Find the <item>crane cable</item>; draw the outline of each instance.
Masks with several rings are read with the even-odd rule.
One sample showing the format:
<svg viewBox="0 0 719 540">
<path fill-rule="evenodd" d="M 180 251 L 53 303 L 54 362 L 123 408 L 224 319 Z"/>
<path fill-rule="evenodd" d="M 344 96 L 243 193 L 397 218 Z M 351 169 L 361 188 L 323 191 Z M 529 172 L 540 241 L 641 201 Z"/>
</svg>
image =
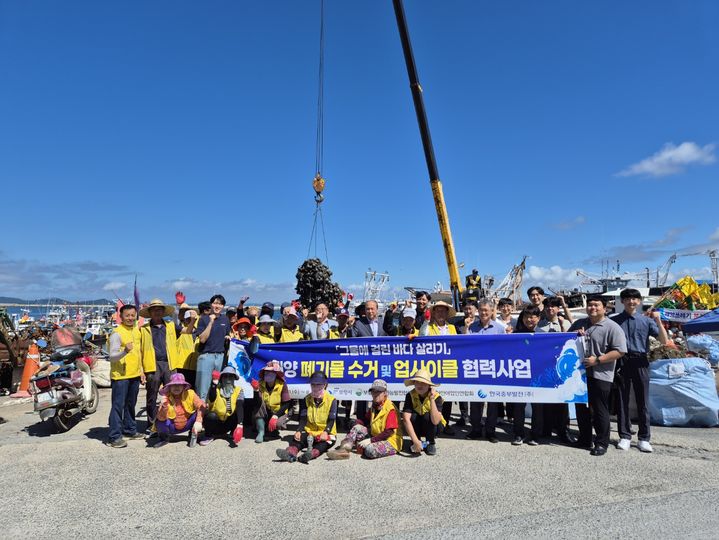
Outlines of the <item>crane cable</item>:
<svg viewBox="0 0 719 540">
<path fill-rule="evenodd" d="M 325 260 L 328 264 L 328 255 L 326 237 L 321 204 L 325 198 L 320 192 L 324 187 L 324 180 L 321 175 L 323 164 L 324 122 L 323 106 L 324 102 L 324 50 L 325 34 L 324 29 L 325 25 L 324 20 L 324 0 L 320 0 L 320 32 L 319 55 L 318 84 L 317 113 L 316 142 L 316 161 L 315 166 L 316 174 L 313 185 L 319 181 L 321 182 L 321 189 L 315 188 L 315 201 L 316 205 L 314 214 L 313 225 L 308 248 L 308 253 L 307 258 L 309 259 L 313 243 L 315 258 L 317 258 L 318 236 L 321 229 L 325 255 Z M 318 228 L 318 218 L 319 216 L 320 228 Z"/>
</svg>

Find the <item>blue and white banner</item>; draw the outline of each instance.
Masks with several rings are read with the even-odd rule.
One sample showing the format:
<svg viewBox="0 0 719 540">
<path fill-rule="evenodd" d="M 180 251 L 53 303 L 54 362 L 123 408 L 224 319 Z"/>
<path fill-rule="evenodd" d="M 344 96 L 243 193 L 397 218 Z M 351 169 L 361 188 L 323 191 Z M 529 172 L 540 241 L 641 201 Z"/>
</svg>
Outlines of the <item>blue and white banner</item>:
<svg viewBox="0 0 719 540">
<path fill-rule="evenodd" d="M 337 398 L 343 400 L 372 400 L 368 390 L 374 379 L 380 378 L 387 381 L 391 400 L 402 400 L 409 389 L 402 383 L 419 369 L 427 368 L 434 382 L 441 385 L 438 390 L 445 400 L 460 401 L 565 403 L 587 403 L 586 375 L 582 362 L 581 340 L 573 333 L 542 333 L 538 334 L 510 334 L 493 336 L 471 335 L 418 337 L 412 340 L 401 337 L 385 337 L 308 341 L 280 344 L 262 344 L 251 364 L 244 350 L 245 343 L 233 340 L 230 349 L 230 363 L 238 366 L 245 383 L 258 378 L 260 369 L 270 360 L 278 360 L 283 367 L 292 398 L 301 398 L 309 392 L 308 377 L 316 370 L 323 371 L 329 378 L 328 390 Z"/>
<path fill-rule="evenodd" d="M 680 309 L 658 308 L 662 320 L 672 322 L 685 323 L 700 317 L 712 310 L 684 310 Z"/>
</svg>

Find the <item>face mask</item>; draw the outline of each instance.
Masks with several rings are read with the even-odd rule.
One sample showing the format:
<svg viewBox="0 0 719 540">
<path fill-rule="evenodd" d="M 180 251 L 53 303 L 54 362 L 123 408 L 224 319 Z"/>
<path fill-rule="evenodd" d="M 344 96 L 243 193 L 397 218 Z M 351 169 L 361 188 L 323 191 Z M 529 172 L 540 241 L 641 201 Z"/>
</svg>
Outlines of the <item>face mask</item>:
<svg viewBox="0 0 719 540">
<path fill-rule="evenodd" d="M 325 389 L 324 387 L 316 388 L 312 387 L 311 390 L 311 394 L 314 399 L 320 399 L 324 396 Z"/>
<path fill-rule="evenodd" d="M 276 373 L 266 372 L 264 375 L 264 381 L 269 384 L 273 384 L 275 382 L 276 378 Z"/>
<path fill-rule="evenodd" d="M 228 378 L 224 378 L 220 383 L 221 391 L 224 396 L 228 396 L 231 395 L 234 389 L 234 381 Z"/>
</svg>

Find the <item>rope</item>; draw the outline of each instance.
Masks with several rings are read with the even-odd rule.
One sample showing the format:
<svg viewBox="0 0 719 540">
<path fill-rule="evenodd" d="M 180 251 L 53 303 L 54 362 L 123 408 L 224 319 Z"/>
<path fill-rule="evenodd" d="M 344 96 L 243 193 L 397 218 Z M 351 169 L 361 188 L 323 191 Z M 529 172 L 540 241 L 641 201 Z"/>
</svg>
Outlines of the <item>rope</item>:
<svg viewBox="0 0 719 540">
<path fill-rule="evenodd" d="M 323 118 L 324 82 L 324 0 L 320 0 L 320 43 L 319 58 L 318 81 L 317 119 L 316 138 L 316 172 L 320 174 L 323 167 L 323 143 L 324 135 Z"/>
</svg>

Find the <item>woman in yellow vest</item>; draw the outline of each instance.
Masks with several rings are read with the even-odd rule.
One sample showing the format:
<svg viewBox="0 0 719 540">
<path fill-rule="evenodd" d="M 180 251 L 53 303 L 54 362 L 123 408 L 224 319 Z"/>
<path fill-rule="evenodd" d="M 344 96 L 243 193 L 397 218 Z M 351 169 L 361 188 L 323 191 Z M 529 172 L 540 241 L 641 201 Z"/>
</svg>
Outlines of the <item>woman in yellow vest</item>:
<svg viewBox="0 0 719 540">
<path fill-rule="evenodd" d="M 193 390 L 191 390 L 183 375 L 178 373 L 172 375 L 170 381 L 159 392 L 162 397 L 161 403 L 156 415 L 155 428 L 161 440 L 153 446 L 160 447 L 168 443 L 171 435 L 190 431 L 190 441 L 202 431 L 203 427 L 202 423 L 205 404 Z"/>
<path fill-rule="evenodd" d="M 322 371 L 315 371 L 310 378 L 311 393 L 300 401 L 300 419 L 298 428 L 287 449 L 279 449 L 275 452 L 281 460 L 291 462 L 298 460 L 305 463 L 317 458 L 335 443 L 336 435 L 337 400 L 326 390 L 328 382 L 327 376 Z"/>
<path fill-rule="evenodd" d="M 396 333 L 394 335 L 406 337 L 412 339 L 420 334 L 415 326 L 415 322 L 417 314 L 416 310 L 410 307 L 406 307 L 402 310 L 400 324 L 396 329 Z"/>
<path fill-rule="evenodd" d="M 279 437 L 279 429 L 283 429 L 288 419 L 287 412 L 290 408 L 292 403 L 287 386 L 284 380 L 284 374 L 279 361 L 271 360 L 259 372 L 259 381 L 253 380 L 252 384 L 255 389 L 255 424 L 257 432 L 256 443 L 264 442 L 266 429 L 272 437 Z"/>
<path fill-rule="evenodd" d="M 270 315 L 264 314 L 259 317 L 256 335 L 260 341 L 260 344 L 275 343 L 275 322 Z"/>
<path fill-rule="evenodd" d="M 435 441 L 440 425 L 446 424 L 441 412 L 443 400 L 439 394 L 434 388 L 439 385 L 432 382 L 429 372 L 425 369 L 419 369 L 414 376 L 404 381 L 405 386 L 414 386 L 414 389 L 407 393 L 402 412 L 402 423 L 405 431 L 412 441 L 411 451 L 413 456 L 419 456 L 424 448 L 427 455 L 436 455 L 436 449 Z M 421 440 L 423 436 L 427 442 L 425 446 Z"/>
<path fill-rule="evenodd" d="M 197 359 L 199 355 L 197 341 L 193 334 L 198 318 L 197 314 L 194 310 L 188 309 L 183 313 L 181 309 L 181 321 L 184 327 L 183 331 L 176 341 L 178 356 L 177 372 L 182 373 L 185 377 L 186 381 L 194 388 L 196 376 Z"/>
<path fill-rule="evenodd" d="M 424 324 L 420 332 L 421 335 L 428 335 L 432 336 L 445 335 L 457 335 L 456 327 L 452 324 L 448 323 L 448 319 L 456 316 L 456 310 L 449 304 L 443 301 L 437 301 L 431 306 L 430 310 L 431 318 L 429 322 Z"/>
<path fill-rule="evenodd" d="M 233 443 L 237 445 L 241 440 L 243 435 L 244 397 L 241 387 L 235 384 L 239 377 L 235 369 L 230 366 L 226 366 L 221 373 L 214 372 L 211 386 L 208 393 L 207 406 L 207 411 L 204 418 L 204 425 L 205 429 L 204 438 L 200 441 L 200 445 L 205 446 L 209 444 L 216 438 L 226 438 L 231 434 Z"/>
<path fill-rule="evenodd" d="M 401 450 L 403 441 L 401 427 L 399 423 L 399 414 L 392 401 L 388 399 L 387 384 L 383 379 L 376 379 L 369 390 L 372 396 L 372 406 L 367 412 L 364 421 L 358 420 L 356 425 L 350 431 L 337 449 L 328 452 L 329 459 L 348 459 L 352 450 L 356 445 L 358 453 L 370 459 L 394 455 Z"/>
<path fill-rule="evenodd" d="M 304 335 L 298 324 L 299 318 L 294 307 L 290 306 L 285 309 L 282 320 L 283 324 L 278 342 L 283 343 L 296 342 L 304 339 Z"/>
</svg>

